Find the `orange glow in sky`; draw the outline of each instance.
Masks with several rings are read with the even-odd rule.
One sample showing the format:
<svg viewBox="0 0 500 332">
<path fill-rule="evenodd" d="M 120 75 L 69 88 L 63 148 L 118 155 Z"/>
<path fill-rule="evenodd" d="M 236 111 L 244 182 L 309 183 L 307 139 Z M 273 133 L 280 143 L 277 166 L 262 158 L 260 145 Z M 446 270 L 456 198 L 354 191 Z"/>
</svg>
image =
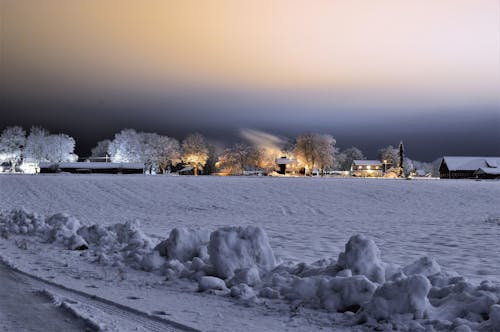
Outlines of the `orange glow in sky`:
<svg viewBox="0 0 500 332">
<path fill-rule="evenodd" d="M 145 1 L 111 0 L 102 1 L 74 0 L 2 0 L 2 68 L 4 78 L 34 90 L 48 88 L 25 78 L 38 75 L 53 80 L 54 84 L 77 89 L 91 89 L 96 84 L 147 88 L 186 84 L 234 86 L 255 89 L 371 89 L 389 91 L 413 91 L 450 96 L 469 96 L 486 100 L 495 100 L 499 82 L 499 0 L 431 0 L 409 1 L 396 0 L 308 1 L 293 0 L 253 1 L 218 0 L 214 1 Z"/>
</svg>

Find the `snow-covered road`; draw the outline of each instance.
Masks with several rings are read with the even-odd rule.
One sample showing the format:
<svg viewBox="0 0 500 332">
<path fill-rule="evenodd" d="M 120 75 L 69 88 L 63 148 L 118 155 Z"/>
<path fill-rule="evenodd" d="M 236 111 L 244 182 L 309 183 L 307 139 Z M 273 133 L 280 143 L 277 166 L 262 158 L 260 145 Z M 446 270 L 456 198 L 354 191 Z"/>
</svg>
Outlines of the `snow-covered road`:
<svg viewBox="0 0 500 332">
<path fill-rule="evenodd" d="M 12 268 L 0 261 L 0 313 L 0 331 L 11 332 L 27 331 L 31 332 L 42 331 L 126 331 L 163 332 L 196 331 L 195 329 L 155 316 L 151 316 L 120 304 L 62 286 Z"/>
<path fill-rule="evenodd" d="M 82 320 L 78 319 L 68 311 L 54 305 L 50 299 L 36 292 L 34 288 L 20 275 L 1 262 L 0 263 L 0 331 L 10 332 L 35 331 L 66 331 L 70 332 L 75 331 L 79 331 L 92 330 L 91 327 Z"/>
</svg>

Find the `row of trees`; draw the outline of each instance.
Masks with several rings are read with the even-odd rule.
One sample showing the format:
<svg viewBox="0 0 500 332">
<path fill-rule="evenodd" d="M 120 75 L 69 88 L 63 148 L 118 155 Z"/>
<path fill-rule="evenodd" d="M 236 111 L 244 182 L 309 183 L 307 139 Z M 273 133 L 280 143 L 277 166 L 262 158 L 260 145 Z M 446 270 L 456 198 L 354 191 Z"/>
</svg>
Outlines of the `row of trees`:
<svg viewBox="0 0 500 332">
<path fill-rule="evenodd" d="M 77 161 L 78 157 L 74 154 L 75 144 L 75 140 L 71 137 L 65 134 L 51 134 L 46 130 L 40 127 L 32 127 L 28 135 L 22 127 L 16 126 L 4 128 L 0 136 L 0 161 L 11 163 L 11 169 L 15 169 L 16 165 L 20 164 L 21 160 L 30 161 L 37 163 L 44 161 L 55 162 Z"/>
<path fill-rule="evenodd" d="M 98 142 L 97 146 L 92 149 L 92 157 L 97 158 L 109 157 L 114 162 L 135 162 L 144 164 L 147 171 L 151 173 L 164 173 L 170 171 L 172 168 L 181 163 L 192 166 L 195 175 L 204 168 L 209 158 L 209 148 L 202 135 L 197 133 L 189 135 L 180 144 L 177 139 L 155 133 L 142 132 L 138 132 L 132 129 L 125 129 L 116 134 L 113 140 L 106 140 Z"/>
<path fill-rule="evenodd" d="M 286 157 L 291 161 L 287 168 L 297 173 L 302 172 L 309 175 L 315 170 L 321 173 L 330 170 L 349 170 L 353 160 L 366 159 L 361 149 L 353 147 L 340 151 L 336 146 L 336 140 L 330 135 L 315 133 L 305 133 L 272 149 L 254 144 L 238 143 L 224 149 L 208 143 L 202 135 L 198 133 L 188 135 L 181 143 L 175 138 L 148 132 L 138 132 L 132 129 L 124 129 L 115 135 L 113 139 L 100 141 L 92 150 L 92 157 L 106 159 L 115 162 L 136 162 L 145 165 L 145 170 L 150 173 L 165 173 L 187 166 L 191 167 L 195 175 L 201 171 L 206 174 L 218 171 L 234 175 L 242 174 L 246 171 L 260 171 L 271 174 L 276 168 L 276 158 Z M 75 161 L 79 158 L 74 154 L 75 140 L 66 134 L 51 134 L 41 127 L 32 127 L 28 135 L 20 126 L 7 127 L 0 135 L 0 161 L 7 161 L 12 165 L 12 169 L 23 160 L 38 162 L 44 161 L 55 162 Z M 378 150 L 378 158 L 399 171 L 405 170 L 406 175 L 416 169 L 424 173 L 432 173 L 436 165 L 411 160 L 400 155 L 402 149 L 389 146 Z"/>
</svg>

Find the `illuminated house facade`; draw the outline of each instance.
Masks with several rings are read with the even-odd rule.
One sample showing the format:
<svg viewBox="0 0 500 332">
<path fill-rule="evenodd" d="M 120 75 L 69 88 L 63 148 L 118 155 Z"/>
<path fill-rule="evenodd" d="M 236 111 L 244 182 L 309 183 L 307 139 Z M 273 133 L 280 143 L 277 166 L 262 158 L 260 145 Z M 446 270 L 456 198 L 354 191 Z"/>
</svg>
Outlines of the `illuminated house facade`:
<svg viewBox="0 0 500 332">
<path fill-rule="evenodd" d="M 351 167 L 351 175 L 358 177 L 383 177 L 383 163 L 378 160 L 353 160 Z"/>
</svg>

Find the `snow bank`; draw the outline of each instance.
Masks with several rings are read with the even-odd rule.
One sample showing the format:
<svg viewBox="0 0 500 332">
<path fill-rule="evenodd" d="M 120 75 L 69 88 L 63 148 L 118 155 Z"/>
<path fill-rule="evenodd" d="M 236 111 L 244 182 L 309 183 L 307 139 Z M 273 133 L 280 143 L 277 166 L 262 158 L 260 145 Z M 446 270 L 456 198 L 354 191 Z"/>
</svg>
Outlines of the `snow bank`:
<svg viewBox="0 0 500 332">
<path fill-rule="evenodd" d="M 36 236 L 44 243 L 50 243 L 72 250 L 89 250 L 85 257 L 97 263 L 143 270 L 165 275 L 167 279 L 184 278 L 197 282 L 199 291 L 229 296 L 239 300 L 260 302 L 264 299 L 272 299 L 272 303 L 286 302 L 294 310 L 305 307 L 347 314 L 349 324 L 362 325 L 369 330 L 401 330 L 424 331 L 428 330 L 445 331 L 500 331 L 500 285 L 485 281 L 478 285 L 471 283 L 456 273 L 443 271 L 434 258 L 424 257 L 404 267 L 384 262 L 374 241 L 362 235 L 353 235 L 346 244 L 344 252 L 340 253 L 337 260 L 330 258 L 322 259 L 311 264 L 303 263 L 283 263 L 278 265 L 266 234 L 263 229 L 254 226 L 221 228 L 211 232 L 199 229 L 176 228 L 171 231 L 169 237 L 157 244 L 142 231 L 138 222 L 126 222 L 104 227 L 97 224 L 84 226 L 75 218 L 65 214 L 56 214 L 45 218 L 22 209 L 0 213 L 0 235 L 7 240 L 11 236 Z"/>
</svg>

